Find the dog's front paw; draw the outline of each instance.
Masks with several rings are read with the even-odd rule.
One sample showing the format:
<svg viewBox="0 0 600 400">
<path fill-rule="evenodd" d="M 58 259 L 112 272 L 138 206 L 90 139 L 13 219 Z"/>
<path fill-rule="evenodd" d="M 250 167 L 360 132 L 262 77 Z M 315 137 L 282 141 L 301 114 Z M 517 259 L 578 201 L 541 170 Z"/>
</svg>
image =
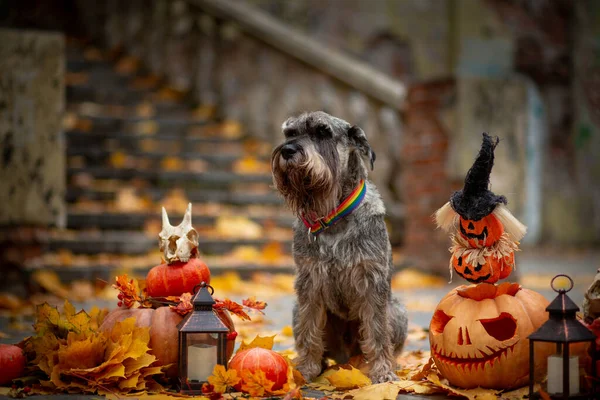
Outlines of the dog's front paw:
<svg viewBox="0 0 600 400">
<path fill-rule="evenodd" d="M 296 360 L 298 364 L 296 368 L 302 375 L 307 382 L 310 382 L 318 376 L 321 372 L 321 367 L 320 363 L 315 363 L 310 361 Z"/>
<path fill-rule="evenodd" d="M 373 384 L 394 381 L 398 381 L 399 377 L 392 371 L 384 371 L 376 373 L 375 374 L 372 370 L 369 376 Z"/>
</svg>

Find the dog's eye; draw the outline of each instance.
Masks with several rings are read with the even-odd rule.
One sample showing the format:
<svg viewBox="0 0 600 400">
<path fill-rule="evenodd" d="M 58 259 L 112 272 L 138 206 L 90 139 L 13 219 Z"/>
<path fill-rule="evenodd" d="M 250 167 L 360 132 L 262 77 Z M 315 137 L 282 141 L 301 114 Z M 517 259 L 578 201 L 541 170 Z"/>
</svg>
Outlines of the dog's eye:
<svg viewBox="0 0 600 400">
<path fill-rule="evenodd" d="M 296 136 L 297 136 L 298 133 L 296 129 L 285 129 L 283 133 L 286 138 L 290 138 Z"/>
<path fill-rule="evenodd" d="M 333 133 L 328 125 L 324 124 L 321 124 L 316 127 L 316 132 L 318 137 L 323 138 L 331 138 L 333 135 Z"/>
</svg>

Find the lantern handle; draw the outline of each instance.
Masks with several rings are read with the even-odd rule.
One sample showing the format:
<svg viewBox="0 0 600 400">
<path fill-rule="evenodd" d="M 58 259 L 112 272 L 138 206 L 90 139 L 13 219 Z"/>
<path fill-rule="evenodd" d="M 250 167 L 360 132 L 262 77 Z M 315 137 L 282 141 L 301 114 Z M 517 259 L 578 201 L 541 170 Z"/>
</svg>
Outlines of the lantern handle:
<svg viewBox="0 0 600 400">
<path fill-rule="evenodd" d="M 205 287 L 210 290 L 210 295 L 212 296 L 214 293 L 214 288 L 205 282 L 202 282 L 194 286 L 193 291 L 194 296 L 197 292 L 197 289 L 200 288 Z"/>
<path fill-rule="evenodd" d="M 551 281 L 551 287 L 555 292 L 560 293 L 564 293 L 568 292 L 573 288 L 574 284 L 574 283 L 571 277 L 565 274 L 557 274 Z M 566 289 L 557 289 L 554 285 L 555 280 L 560 277 L 564 277 L 568 279 L 570 283 L 570 286 Z"/>
</svg>

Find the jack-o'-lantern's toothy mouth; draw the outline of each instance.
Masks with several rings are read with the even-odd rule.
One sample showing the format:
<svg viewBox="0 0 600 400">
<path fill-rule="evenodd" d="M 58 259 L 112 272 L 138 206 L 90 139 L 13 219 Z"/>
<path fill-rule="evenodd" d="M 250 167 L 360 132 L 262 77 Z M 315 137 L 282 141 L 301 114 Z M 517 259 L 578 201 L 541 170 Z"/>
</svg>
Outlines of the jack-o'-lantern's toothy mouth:
<svg viewBox="0 0 600 400">
<path fill-rule="evenodd" d="M 506 347 L 496 350 L 487 345 L 487 350 L 489 354 L 481 350 L 477 350 L 480 356 L 474 355 L 466 357 L 457 356 L 453 352 L 450 356 L 446 355 L 442 355 L 437 346 L 434 345 L 432 349 L 436 359 L 441 362 L 466 369 L 475 370 L 485 368 L 486 363 L 492 366 L 496 363 L 507 359 L 509 352 L 513 350 L 518 341 L 518 338 L 514 343 Z"/>
<path fill-rule="evenodd" d="M 487 226 L 485 226 L 480 234 L 478 234 L 474 232 L 467 232 L 462 225 L 461 223 L 460 226 L 460 230 L 463 235 L 468 238 L 473 239 L 477 239 L 483 241 L 488 237 L 488 230 Z"/>
</svg>

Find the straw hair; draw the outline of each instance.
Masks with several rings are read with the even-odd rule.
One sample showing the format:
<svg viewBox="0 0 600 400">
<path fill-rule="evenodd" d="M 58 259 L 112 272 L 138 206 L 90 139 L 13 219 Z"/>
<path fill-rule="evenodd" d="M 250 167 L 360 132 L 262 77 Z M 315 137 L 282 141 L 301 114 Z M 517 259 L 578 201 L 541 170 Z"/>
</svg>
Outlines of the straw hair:
<svg viewBox="0 0 600 400">
<path fill-rule="evenodd" d="M 493 212 L 496 217 L 497 217 L 504 227 L 506 233 L 508 233 L 514 241 L 519 242 L 524 236 L 526 232 L 527 227 L 518 220 L 512 214 L 504 204 L 498 204 L 495 208 Z"/>
<path fill-rule="evenodd" d="M 441 208 L 436 211 L 434 218 L 438 228 L 440 228 L 446 232 L 450 232 L 453 227 L 457 226 L 459 215 L 451 208 L 450 202 L 446 202 Z"/>
</svg>

